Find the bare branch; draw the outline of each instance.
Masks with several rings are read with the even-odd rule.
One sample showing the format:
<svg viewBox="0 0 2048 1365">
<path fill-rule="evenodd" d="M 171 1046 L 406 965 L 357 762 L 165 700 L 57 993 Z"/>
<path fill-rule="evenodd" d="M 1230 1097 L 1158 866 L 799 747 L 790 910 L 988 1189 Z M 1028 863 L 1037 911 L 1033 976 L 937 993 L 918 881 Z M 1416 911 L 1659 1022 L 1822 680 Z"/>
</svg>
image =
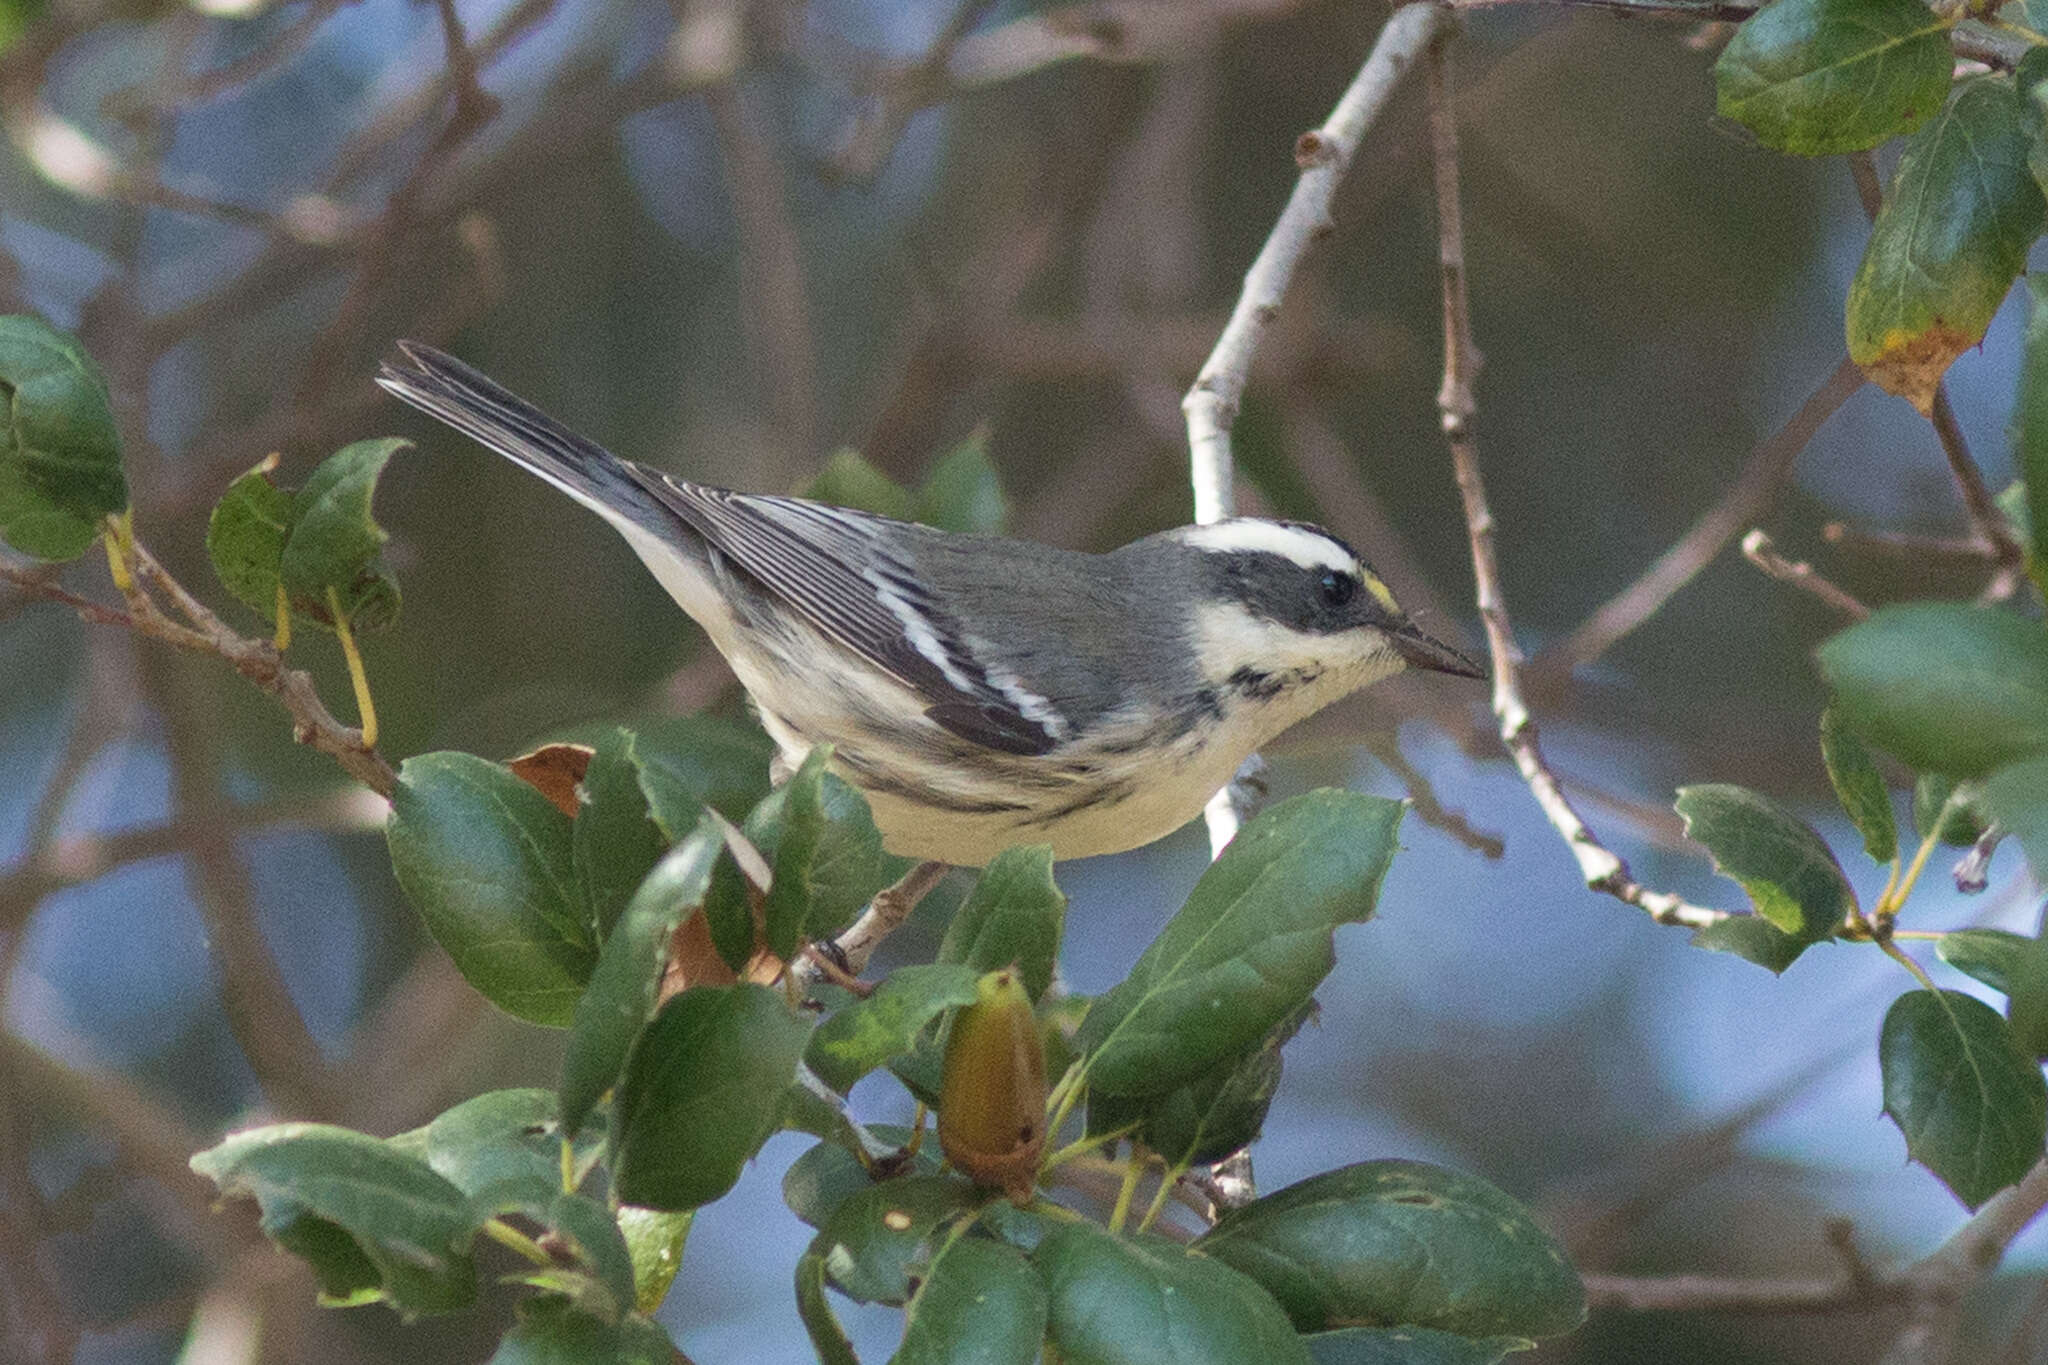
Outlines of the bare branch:
<svg viewBox="0 0 2048 1365">
<path fill-rule="evenodd" d="M 1758 1314 L 1808 1314 L 1841 1312 L 1904 1304 L 1911 1318 L 1884 1359 L 1887 1365 L 1928 1365 L 1943 1358 L 1966 1290 L 2000 1263 L 2008 1245 L 2048 1206 L 2048 1159 L 2036 1164 L 2018 1184 L 1997 1194 L 1933 1253 L 1892 1274 L 1877 1274 L 1853 1261 L 1837 1278 L 1759 1278 L 1700 1275 L 1640 1276 L 1589 1274 L 1584 1277 L 1589 1303 L 1595 1309 L 1692 1312 L 1722 1311 Z"/>
<path fill-rule="evenodd" d="M 1420 51 L 1447 23 L 1447 12 L 1433 4 L 1409 4 L 1396 11 L 1385 24 L 1366 61 L 1322 128 L 1301 135 L 1294 152 L 1301 172 L 1292 195 L 1250 269 L 1228 323 L 1181 404 L 1188 430 L 1195 521 L 1205 525 L 1234 515 L 1234 466 L 1229 437 L 1255 354 L 1308 247 L 1332 231 L 1331 202 L 1362 137 Z M 1219 854 L 1235 835 L 1255 799 L 1262 762 L 1252 754 L 1232 781 L 1210 799 L 1204 812 L 1213 854 Z"/>
<path fill-rule="evenodd" d="M 1478 352 L 1472 341 L 1466 287 L 1455 116 L 1451 104 L 1442 37 L 1429 44 L 1427 65 L 1432 149 L 1436 183 L 1445 340 L 1445 373 L 1438 400 L 1468 526 L 1480 614 L 1486 630 L 1494 679 L 1493 709 L 1499 722 L 1501 740 L 1545 814 L 1572 852 L 1589 887 L 1646 910 L 1657 922 L 1702 928 L 1729 917 L 1727 912 L 1693 905 L 1676 896 L 1643 887 L 1632 878 L 1625 862 L 1605 846 L 1579 816 L 1541 753 L 1535 721 L 1522 695 L 1518 674 L 1522 656 L 1514 640 L 1500 581 L 1494 545 L 1494 520 L 1487 502 L 1471 425 Z"/>
<path fill-rule="evenodd" d="M 903 923 L 950 869 L 944 862 L 926 861 L 916 865 L 895 884 L 876 894 L 860 917 L 834 940 L 834 946 L 844 959 L 849 972 L 857 976 L 865 967 L 874 950 Z"/>
<path fill-rule="evenodd" d="M 2026 576 L 2026 553 L 2015 537 L 2007 517 L 1987 489 L 1958 422 L 1944 381 L 1937 386 L 1930 419 L 1977 537 L 1989 546 L 1998 569 L 1984 595 L 1992 601 L 2009 598 Z"/>
<path fill-rule="evenodd" d="M 1809 443 L 1815 433 L 1866 381 L 1861 369 L 1845 355 L 1830 375 L 1785 423 L 1757 444 L 1725 493 L 1633 583 L 1601 606 L 1572 633 L 1533 662 L 1530 671 L 1564 675 L 1596 659 L 1646 620 L 1718 555 L 1743 526 L 1755 522 L 1776 499 L 1798 453 Z"/>
<path fill-rule="evenodd" d="M 362 744 L 361 731 L 344 725 L 322 704 L 309 673 L 288 667 L 270 642 L 241 637 L 192 596 L 137 542 L 132 545 L 132 567 L 138 583 L 128 596 L 129 612 L 125 614 L 75 596 L 44 578 L 40 573 L 0 558 L 0 579 L 14 584 L 30 596 L 44 598 L 72 608 L 89 623 L 119 625 L 188 651 L 215 655 L 227 661 L 248 680 L 274 697 L 294 719 L 294 739 L 334 758 L 348 774 L 387 799 L 395 788 L 397 772 L 373 749 Z M 192 625 L 183 625 L 165 616 L 144 587 L 161 592 Z"/>
<path fill-rule="evenodd" d="M 1294 149 L 1301 174 L 1289 202 L 1251 267 L 1228 324 L 1183 402 L 1191 449 L 1196 522 L 1205 524 L 1230 516 L 1233 504 L 1233 466 L 1229 439 L 1253 356 L 1308 248 L 1333 230 L 1331 202 L 1363 134 L 1384 107 L 1396 84 L 1447 21 L 1446 12 L 1434 4 L 1410 4 L 1396 11 L 1386 24 L 1367 60 L 1323 127 L 1303 135 Z"/>
<path fill-rule="evenodd" d="M 1799 587 L 1854 620 L 1861 620 L 1869 617 L 1870 609 L 1841 588 L 1822 576 L 1807 563 L 1788 561 L 1777 553 L 1770 537 L 1760 529 L 1753 529 L 1744 538 L 1741 549 L 1745 558 L 1772 577 Z"/>
</svg>

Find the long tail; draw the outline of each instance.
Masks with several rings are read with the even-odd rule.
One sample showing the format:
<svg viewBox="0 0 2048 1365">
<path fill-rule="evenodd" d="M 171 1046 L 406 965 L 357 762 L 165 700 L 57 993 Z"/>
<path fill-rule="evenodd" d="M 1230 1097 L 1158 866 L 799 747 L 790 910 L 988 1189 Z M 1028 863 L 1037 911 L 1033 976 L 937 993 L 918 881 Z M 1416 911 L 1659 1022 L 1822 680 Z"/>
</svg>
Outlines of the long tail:
<svg viewBox="0 0 2048 1365">
<path fill-rule="evenodd" d="M 443 421 L 547 481 L 624 530 L 651 530 L 666 539 L 675 537 L 678 519 L 642 485 L 629 465 L 600 446 L 580 436 L 465 363 L 424 344 L 403 340 L 397 344 L 413 367 L 382 363 L 375 381 L 389 393 Z"/>
</svg>

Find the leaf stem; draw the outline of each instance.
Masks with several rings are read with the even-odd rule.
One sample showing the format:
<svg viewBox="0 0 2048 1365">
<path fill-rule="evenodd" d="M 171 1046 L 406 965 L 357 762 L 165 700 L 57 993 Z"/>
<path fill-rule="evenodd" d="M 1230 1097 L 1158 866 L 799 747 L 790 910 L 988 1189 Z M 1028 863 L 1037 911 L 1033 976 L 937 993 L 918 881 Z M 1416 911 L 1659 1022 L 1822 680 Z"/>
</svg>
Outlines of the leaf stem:
<svg viewBox="0 0 2048 1365">
<path fill-rule="evenodd" d="M 1172 1191 L 1189 1168 L 1188 1163 L 1184 1159 L 1166 1171 L 1159 1186 L 1138 1225 L 1137 1231 L 1141 1233 L 1148 1231 L 1160 1215 Z"/>
<path fill-rule="evenodd" d="M 133 551 L 132 508 L 107 518 L 107 527 L 103 535 L 110 575 L 115 586 L 125 597 L 133 592 L 135 585 L 128 563 Z"/>
<path fill-rule="evenodd" d="M 1090 1149 L 1118 1142 L 1135 1132 L 1139 1125 L 1137 1120 L 1129 1124 L 1105 1133 L 1084 1136 L 1057 1150 L 1041 1163 L 1040 1171 L 1042 1175 L 1069 1161 L 1086 1154 Z"/>
<path fill-rule="evenodd" d="M 1887 888 L 1887 894 L 1880 898 L 1873 913 L 1888 937 L 1891 923 L 1914 889 L 1939 839 L 1940 834 L 1958 803 L 1961 787 L 1951 793 L 1932 822 L 1904 875 Z"/>
<path fill-rule="evenodd" d="M 377 719 L 363 662 L 350 629 L 347 614 L 342 610 L 337 589 L 331 585 L 327 589 L 327 598 L 336 633 L 345 657 L 358 705 L 362 743 L 366 749 L 376 746 L 378 729 Z"/>
<path fill-rule="evenodd" d="M 1135 1149 L 1126 1165 L 1124 1176 L 1108 1224 L 1109 1231 L 1113 1234 L 1120 1234 L 1126 1224 L 1132 1203 L 1146 1163 L 1141 1149 Z"/>
<path fill-rule="evenodd" d="M 281 654 L 288 649 L 291 641 L 291 615 L 288 594 L 281 580 L 276 586 L 274 611 L 275 621 L 275 629 L 272 646 Z"/>
<path fill-rule="evenodd" d="M 481 1230 L 488 1236 L 533 1263 L 544 1266 L 554 1265 L 554 1260 L 535 1240 L 507 1224 L 500 1218 L 490 1218 L 481 1225 Z"/>
<path fill-rule="evenodd" d="M 560 1139 L 559 1161 L 562 1193 L 573 1194 L 578 1186 L 575 1168 L 573 1140 L 565 1136 Z"/>
</svg>

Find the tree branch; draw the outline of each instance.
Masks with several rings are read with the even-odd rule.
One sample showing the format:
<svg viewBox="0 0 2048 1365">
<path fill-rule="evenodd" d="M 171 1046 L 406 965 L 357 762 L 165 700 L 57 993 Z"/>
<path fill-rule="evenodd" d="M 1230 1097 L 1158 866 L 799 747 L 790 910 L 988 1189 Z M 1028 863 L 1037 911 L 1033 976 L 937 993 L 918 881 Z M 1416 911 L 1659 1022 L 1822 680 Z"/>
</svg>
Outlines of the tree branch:
<svg viewBox="0 0 2048 1365">
<path fill-rule="evenodd" d="M 1658 922 L 1701 928 L 1727 918 L 1729 912 L 1695 906 L 1674 895 L 1651 890 L 1634 881 L 1624 860 L 1605 847 L 1577 813 L 1542 755 L 1535 722 L 1519 688 L 1520 651 L 1515 643 L 1500 581 L 1494 545 L 1494 520 L 1487 502 L 1471 422 L 1475 409 L 1474 385 L 1481 358 L 1472 339 L 1466 281 L 1455 116 L 1450 101 L 1443 37 L 1430 43 L 1427 65 L 1432 155 L 1435 170 L 1444 326 L 1444 375 L 1438 401 L 1467 523 L 1480 612 L 1486 631 L 1494 679 L 1493 710 L 1499 722 L 1501 741 L 1545 814 L 1572 852 L 1589 887 L 1644 909 Z"/>
<path fill-rule="evenodd" d="M 1744 537 L 1741 548 L 1744 557 L 1768 575 L 1802 589 L 1854 620 L 1865 620 L 1870 614 L 1870 609 L 1846 591 L 1822 576 L 1807 563 L 1789 561 L 1777 553 L 1770 537 L 1760 529 L 1753 529 Z"/>
<path fill-rule="evenodd" d="M 1286 207 L 1249 270 L 1238 301 L 1223 332 L 1182 403 L 1189 433 L 1196 522 L 1206 524 L 1230 516 L 1234 505 L 1230 436 L 1253 357 L 1307 249 L 1334 230 L 1330 204 L 1365 130 L 1384 107 L 1395 86 L 1427 44 L 1447 25 L 1447 12 L 1433 4 L 1409 4 L 1393 13 L 1360 71 L 1322 128 L 1301 135 L 1294 152 L 1301 174 Z"/>
<path fill-rule="evenodd" d="M 1741 528 L 1756 521 L 1775 500 L 1796 457 L 1817 431 L 1866 381 L 1861 369 L 1845 355 L 1830 375 L 1783 425 L 1758 443 L 1726 492 L 1633 583 L 1601 606 L 1564 640 L 1544 652 L 1531 665 L 1531 672 L 1561 677 L 1596 659 L 1647 620 L 1721 552 Z"/>
<path fill-rule="evenodd" d="M 127 615 L 80 598 L 44 579 L 38 572 L 0 558 L 0 580 L 12 583 L 28 594 L 70 607 L 89 623 L 120 625 L 187 651 L 220 656 L 260 689 L 272 695 L 294 719 L 294 739 L 334 758 L 348 774 L 387 799 L 395 788 L 396 772 L 375 749 L 364 746 L 360 730 L 345 726 L 324 707 L 309 673 L 288 667 L 270 642 L 245 638 L 237 634 L 172 578 L 138 541 L 130 546 L 130 566 L 136 581 L 127 594 L 129 610 Z M 145 589 L 160 591 L 191 624 L 187 626 L 167 617 Z"/>
<path fill-rule="evenodd" d="M 1362 137 L 1420 51 L 1447 23 L 1447 11 L 1427 3 L 1405 5 L 1389 18 L 1362 67 L 1322 128 L 1303 134 L 1294 148 L 1300 175 L 1290 199 L 1247 274 L 1229 321 L 1181 404 L 1188 431 L 1195 521 L 1206 525 L 1234 515 L 1234 463 L 1229 438 L 1255 354 L 1306 251 L 1334 229 L 1330 205 Z M 1204 809 L 1213 856 L 1229 843 L 1260 795 L 1262 762 L 1255 753 Z"/>
<path fill-rule="evenodd" d="M 2020 1182 L 1993 1197 L 1935 1251 L 1892 1274 L 1874 1274 L 1852 1261 L 1838 1278 L 1761 1278 L 1700 1275 L 1642 1276 L 1591 1274 L 1583 1276 L 1590 1306 L 1597 1310 L 1803 1314 L 1829 1313 L 1905 1305 L 1910 1319 L 1884 1359 L 1885 1365 L 1929 1365 L 1946 1357 L 1964 1292 L 1999 1264 L 2008 1245 L 2048 1206 L 2048 1158 L 2036 1164 Z"/>
</svg>

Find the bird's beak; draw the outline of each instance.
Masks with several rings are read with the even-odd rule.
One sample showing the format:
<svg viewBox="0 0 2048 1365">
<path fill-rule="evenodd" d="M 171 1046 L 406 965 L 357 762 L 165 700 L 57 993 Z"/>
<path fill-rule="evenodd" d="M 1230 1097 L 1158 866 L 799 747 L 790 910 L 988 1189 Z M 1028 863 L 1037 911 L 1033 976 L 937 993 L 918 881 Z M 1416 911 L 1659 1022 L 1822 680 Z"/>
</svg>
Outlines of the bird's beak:
<svg viewBox="0 0 2048 1365">
<path fill-rule="evenodd" d="M 1394 648 L 1409 666 L 1482 680 L 1490 676 L 1485 666 L 1456 649 L 1425 633 L 1411 623 L 1405 623 L 1392 629 L 1389 638 Z"/>
</svg>

